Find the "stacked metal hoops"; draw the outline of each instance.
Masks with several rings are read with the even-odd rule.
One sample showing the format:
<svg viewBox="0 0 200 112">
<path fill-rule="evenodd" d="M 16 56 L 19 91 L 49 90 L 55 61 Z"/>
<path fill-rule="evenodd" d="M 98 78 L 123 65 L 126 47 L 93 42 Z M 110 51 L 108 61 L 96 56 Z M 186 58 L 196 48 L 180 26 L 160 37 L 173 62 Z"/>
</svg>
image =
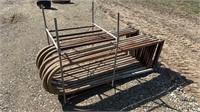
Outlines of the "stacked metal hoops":
<svg viewBox="0 0 200 112">
<path fill-rule="evenodd" d="M 153 71 L 157 64 L 164 42 L 164 40 L 159 39 L 155 37 L 148 35 L 139 33 L 139 31 L 133 28 L 119 29 L 119 12 L 118 17 L 117 30 L 113 32 L 109 32 L 104 29 L 98 25 L 94 23 L 94 15 L 93 13 L 92 25 L 88 26 L 79 27 L 63 29 L 58 29 L 57 22 L 54 18 L 55 30 L 48 30 L 47 25 L 45 18 L 44 10 L 42 10 L 44 19 L 45 26 L 45 30 L 47 35 L 48 45 L 41 50 L 38 54 L 36 60 L 36 65 L 39 70 L 39 76 L 42 81 L 42 84 L 45 90 L 53 94 L 64 95 L 64 102 L 66 102 L 65 94 L 71 94 L 91 88 L 107 83 L 112 82 L 112 85 L 114 85 L 114 81 L 132 76 L 141 74 Z M 61 32 L 66 31 L 70 31 L 72 30 L 76 30 L 76 33 L 66 34 L 61 34 Z M 82 30 L 87 29 L 87 32 Z"/>
<path fill-rule="evenodd" d="M 59 38 L 63 39 L 60 43 L 61 54 L 61 58 L 64 75 L 64 89 L 66 94 L 69 94 L 83 90 L 103 84 L 112 81 L 112 77 L 113 65 L 115 58 L 115 51 L 114 53 L 115 46 L 115 42 L 113 38 L 109 35 L 103 32 L 102 30 L 97 33 L 88 35 L 87 33 L 82 34 L 78 33 L 75 38 L 75 41 L 68 41 L 74 39 L 69 36 L 65 38 Z M 151 36 L 145 35 L 138 35 L 138 30 L 132 29 L 124 29 L 119 32 L 120 36 L 119 47 L 118 45 L 119 50 L 117 56 L 117 64 L 115 80 L 127 77 L 135 72 L 144 71 L 150 68 L 153 68 L 157 61 L 164 41 Z M 43 86 L 45 89 L 47 91 L 54 94 L 63 94 L 62 85 L 62 80 L 59 62 L 59 58 L 56 47 L 52 44 L 45 47 L 38 53 L 36 60 L 36 64 L 39 69 L 39 75 L 42 81 Z M 116 35 L 116 32 L 112 34 Z"/>
</svg>

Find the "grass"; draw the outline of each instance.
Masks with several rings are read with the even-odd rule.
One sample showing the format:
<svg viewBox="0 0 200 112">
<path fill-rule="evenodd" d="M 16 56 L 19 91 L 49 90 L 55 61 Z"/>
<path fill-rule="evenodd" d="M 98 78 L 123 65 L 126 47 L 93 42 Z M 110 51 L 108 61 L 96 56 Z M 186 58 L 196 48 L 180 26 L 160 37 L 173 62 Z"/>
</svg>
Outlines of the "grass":
<svg viewBox="0 0 200 112">
<path fill-rule="evenodd" d="M 200 15 L 200 0 L 148 0 L 148 2 L 149 2 L 160 5 L 171 8 L 175 10 L 189 14 Z"/>
</svg>

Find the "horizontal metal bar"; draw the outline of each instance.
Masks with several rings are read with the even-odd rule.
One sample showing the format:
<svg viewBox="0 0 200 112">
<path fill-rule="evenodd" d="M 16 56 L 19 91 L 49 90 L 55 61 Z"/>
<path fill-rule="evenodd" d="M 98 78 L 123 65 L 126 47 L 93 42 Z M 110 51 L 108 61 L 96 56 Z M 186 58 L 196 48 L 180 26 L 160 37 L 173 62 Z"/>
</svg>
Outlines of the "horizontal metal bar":
<svg viewBox="0 0 200 112">
<path fill-rule="evenodd" d="M 45 29 L 47 33 L 52 41 L 56 48 L 57 50 L 58 48 L 58 47 L 55 41 L 47 28 Z"/>
<path fill-rule="evenodd" d="M 78 29 L 86 28 L 95 27 L 94 25 L 89 25 L 91 26 L 84 26 L 71 28 L 61 29 L 57 30 L 59 31 L 71 30 Z M 48 32 L 55 32 L 56 30 L 51 30 Z"/>
<path fill-rule="evenodd" d="M 76 33 L 63 35 L 59 35 L 59 38 L 64 37 L 74 36 L 79 35 L 87 34 L 91 33 L 102 32 L 101 28 L 100 30 L 89 31 Z M 56 38 L 56 36 L 53 36 L 53 38 Z"/>
<path fill-rule="evenodd" d="M 94 25 L 102 30 L 114 38 L 117 39 L 117 37 L 111 33 L 104 29 L 98 25 L 94 23 L 93 22 Z"/>
<path fill-rule="evenodd" d="M 146 67 L 141 67 L 143 68 L 134 69 L 134 72 L 130 73 L 132 74 L 122 75 L 121 73 L 121 76 L 117 76 L 121 78 L 126 78 L 137 75 L 142 74 L 148 73 L 153 71 L 153 69 L 152 68 L 146 69 L 144 68 Z M 129 72 L 128 70 L 127 72 Z"/>
</svg>

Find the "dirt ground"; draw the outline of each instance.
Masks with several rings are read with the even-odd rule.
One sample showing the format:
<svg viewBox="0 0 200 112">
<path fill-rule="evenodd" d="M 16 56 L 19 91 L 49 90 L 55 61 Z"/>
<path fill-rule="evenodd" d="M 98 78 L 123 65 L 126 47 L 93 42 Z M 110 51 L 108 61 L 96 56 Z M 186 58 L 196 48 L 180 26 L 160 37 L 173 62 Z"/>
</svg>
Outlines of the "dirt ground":
<svg viewBox="0 0 200 112">
<path fill-rule="evenodd" d="M 112 88 L 108 85 L 104 85 L 97 88 L 79 93 L 69 100 L 66 106 L 62 106 L 61 102 L 61 98 L 56 95 L 52 95 L 44 91 L 41 85 L 35 61 L 36 56 L 40 49 L 47 45 L 46 36 L 44 30 L 44 25 L 41 11 L 36 5 L 34 0 L 0 0 L 0 6 L 2 9 L 0 12 L 0 112 L 15 111 L 32 111 L 36 112 L 41 111 L 49 111 L 88 110 L 103 110 L 120 111 L 120 110 L 133 111 L 200 111 L 200 88 L 200 72 L 199 68 L 200 56 L 200 36 L 199 16 L 186 14 L 176 11 L 172 9 L 149 3 L 139 0 L 97 0 L 96 7 L 95 21 L 100 25 L 109 30 L 114 30 L 116 25 L 115 17 L 117 12 L 120 12 L 121 21 L 120 28 L 133 27 L 140 30 L 141 32 L 155 36 L 159 38 L 165 39 L 165 44 L 161 56 L 159 60 L 160 64 L 156 72 L 149 74 L 145 77 L 134 77 L 115 82 L 117 83 L 116 88 Z M 59 28 L 63 28 L 88 25 L 91 24 L 91 0 L 79 0 L 69 4 L 53 4 L 51 10 L 45 10 L 49 29 L 54 29 L 53 18 L 57 17 Z"/>
<path fill-rule="evenodd" d="M 121 14 L 123 23 L 130 26 L 134 27 L 147 34 L 150 34 L 159 38 L 166 39 L 164 49 L 161 56 L 160 62 L 171 69 L 177 72 L 181 73 L 181 75 L 185 76 L 189 79 L 193 80 L 195 82 L 191 86 L 190 91 L 197 93 L 199 93 L 200 89 L 198 89 L 199 85 L 199 78 L 200 70 L 199 72 L 200 64 L 199 66 L 200 58 L 200 40 L 199 35 L 200 33 L 199 18 L 191 15 L 187 15 L 182 13 L 176 12 L 172 10 L 146 3 L 145 1 L 140 1 L 130 2 L 130 0 L 126 0 L 120 1 L 121 0 L 113 1 L 112 0 L 108 1 L 104 0 L 100 6 L 102 10 L 112 17 L 117 9 Z M 199 94 L 197 94 L 197 97 L 200 98 Z"/>
</svg>

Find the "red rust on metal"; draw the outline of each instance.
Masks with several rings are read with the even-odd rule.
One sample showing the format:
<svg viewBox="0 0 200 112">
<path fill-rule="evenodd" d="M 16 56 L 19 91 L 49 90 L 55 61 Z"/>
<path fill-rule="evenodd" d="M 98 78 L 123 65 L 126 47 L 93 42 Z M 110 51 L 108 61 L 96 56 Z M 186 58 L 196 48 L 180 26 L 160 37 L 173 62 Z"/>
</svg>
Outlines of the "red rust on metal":
<svg viewBox="0 0 200 112">
<path fill-rule="evenodd" d="M 110 36 L 99 30 L 91 31 L 65 35 L 60 39 L 61 51 L 61 59 L 63 66 L 64 91 L 62 87 L 62 78 L 60 75 L 60 71 L 59 60 L 55 46 L 49 45 L 42 49 L 38 54 L 36 60 L 36 64 L 39 69 L 39 74 L 42 81 L 43 86 L 45 90 L 51 93 L 60 95 L 64 92 L 68 95 L 74 93 L 98 86 L 112 81 L 112 74 L 115 58 L 115 40 Z M 117 80 L 131 76 L 131 74 L 138 74 L 143 71 L 152 71 L 156 65 L 163 46 L 164 41 L 148 35 L 143 35 L 138 33 L 137 29 L 121 29 L 119 33 L 120 39 L 118 49 L 115 80 Z M 71 29 L 62 29 L 58 31 L 72 30 Z M 92 26 L 85 26 L 85 28 L 90 27 L 94 27 Z M 111 34 L 116 35 L 116 31 Z M 124 38 L 125 35 L 128 38 Z M 54 30 L 50 31 L 53 32 Z"/>
</svg>

